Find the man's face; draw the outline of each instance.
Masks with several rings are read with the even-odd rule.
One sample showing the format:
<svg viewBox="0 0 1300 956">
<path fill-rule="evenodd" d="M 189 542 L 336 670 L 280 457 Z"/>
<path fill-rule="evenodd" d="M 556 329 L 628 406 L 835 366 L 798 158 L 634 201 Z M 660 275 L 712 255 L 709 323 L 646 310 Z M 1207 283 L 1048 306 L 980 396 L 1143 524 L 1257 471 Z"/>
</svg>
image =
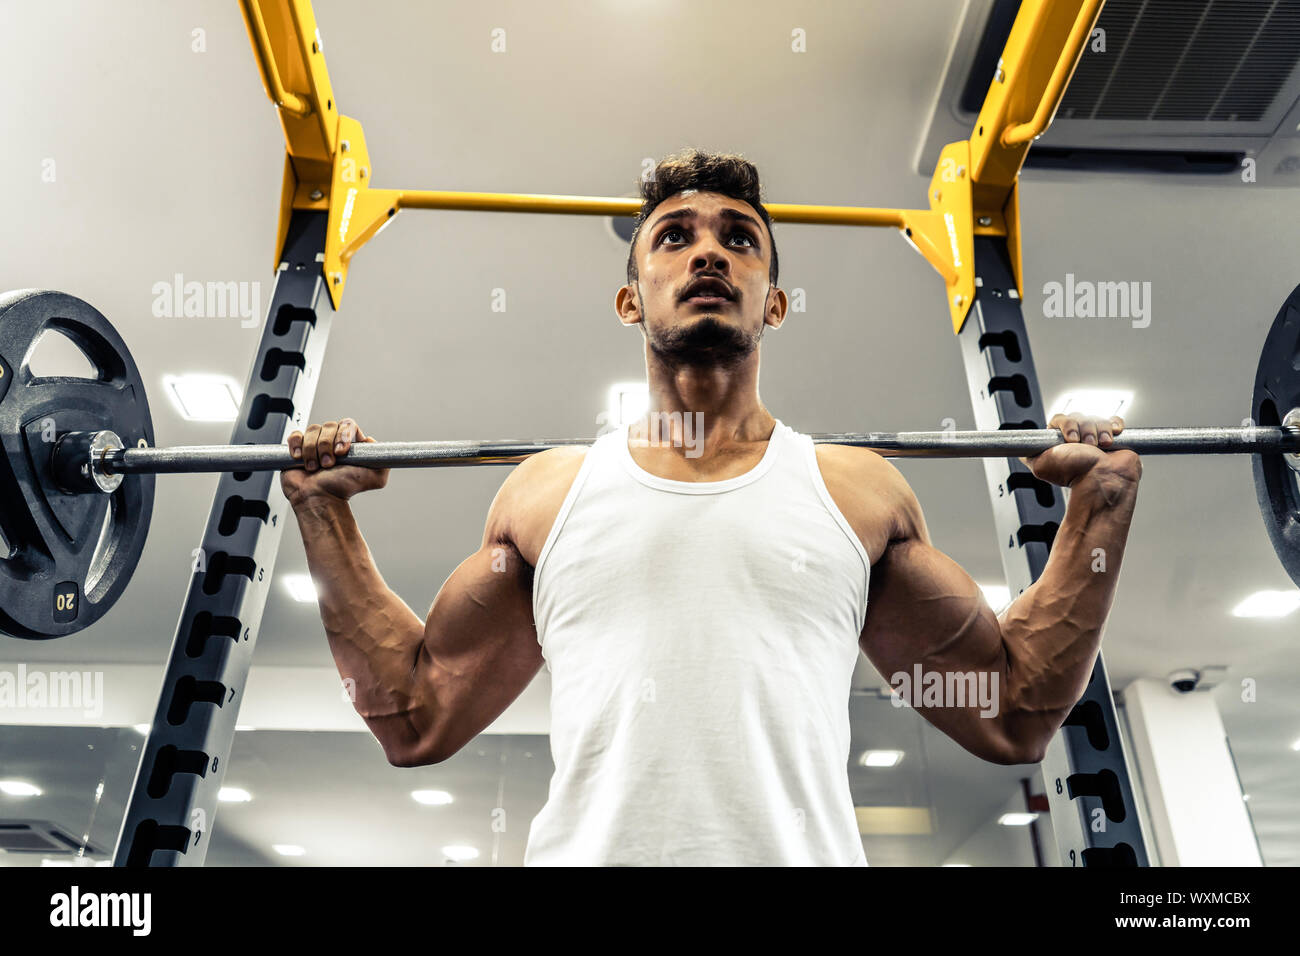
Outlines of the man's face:
<svg viewBox="0 0 1300 956">
<path fill-rule="evenodd" d="M 642 323 L 650 348 L 671 365 L 734 366 L 756 350 L 765 325 L 780 326 L 788 304 L 784 292 L 769 285 L 771 250 L 767 228 L 748 204 L 717 193 L 686 191 L 662 201 L 642 227 L 637 238 L 638 281 L 619 290 L 615 305 L 624 324 Z"/>
</svg>

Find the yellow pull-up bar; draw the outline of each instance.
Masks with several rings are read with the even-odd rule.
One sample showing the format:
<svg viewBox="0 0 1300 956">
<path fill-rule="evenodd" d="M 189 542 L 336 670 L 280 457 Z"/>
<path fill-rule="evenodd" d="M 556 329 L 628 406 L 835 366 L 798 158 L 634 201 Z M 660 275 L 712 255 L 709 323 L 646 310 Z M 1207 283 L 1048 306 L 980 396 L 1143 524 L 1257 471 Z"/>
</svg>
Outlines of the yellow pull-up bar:
<svg viewBox="0 0 1300 956">
<path fill-rule="evenodd" d="M 641 200 L 633 198 L 445 191 L 401 191 L 398 208 L 619 216 L 635 217 L 641 209 Z M 794 223 L 893 227 L 902 228 L 904 224 L 904 210 L 861 207 L 764 203 L 764 207 L 774 221 Z"/>
<path fill-rule="evenodd" d="M 897 228 L 943 277 L 954 330 L 960 330 L 975 295 L 974 235 L 1006 236 L 1018 293 L 1022 292 L 1017 176 L 1029 145 L 1050 123 L 1105 0 L 1023 0 L 972 137 L 946 146 L 927 191 L 928 210 L 772 203 L 763 205 L 775 222 Z M 334 306 L 339 307 L 351 257 L 402 208 L 636 217 L 642 205 L 637 198 L 377 189 L 370 187 L 370 162 L 360 122 L 337 113 L 310 0 L 239 0 L 266 91 L 279 110 L 286 139 L 286 158 L 276 253 L 277 268 L 293 210 L 325 211 L 329 220 L 323 270 Z"/>
</svg>

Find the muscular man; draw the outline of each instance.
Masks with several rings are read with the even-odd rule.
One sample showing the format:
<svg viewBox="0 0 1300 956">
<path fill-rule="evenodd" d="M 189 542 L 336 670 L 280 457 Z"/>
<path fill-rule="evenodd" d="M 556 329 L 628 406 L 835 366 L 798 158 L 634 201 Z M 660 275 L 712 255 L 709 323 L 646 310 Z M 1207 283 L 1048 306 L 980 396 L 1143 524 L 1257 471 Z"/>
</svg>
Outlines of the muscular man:
<svg viewBox="0 0 1300 956">
<path fill-rule="evenodd" d="M 642 187 L 643 205 L 615 306 L 622 322 L 643 332 L 651 413 L 584 446 L 560 448 L 531 457 L 508 475 L 490 507 L 481 547 L 448 577 L 423 622 L 382 581 L 348 506 L 352 494 L 386 485 L 387 472 L 336 464 L 354 441 L 372 441 L 352 419 L 311 426 L 288 441 L 306 467 L 282 472 L 282 487 L 297 514 L 328 640 L 342 677 L 355 680 L 356 707 L 393 765 L 407 767 L 443 762 L 485 729 L 546 665 L 552 676 L 551 743 L 555 766 L 547 803 L 531 824 L 526 864 L 751 864 L 866 865 L 848 784 L 850 682 L 860 648 L 891 684 L 896 674 L 978 675 L 997 695 L 993 703 L 914 696 L 918 713 L 973 754 L 997 764 L 1035 763 L 1087 685 L 1114 593 L 1142 466 L 1129 450 L 1104 451 L 1123 422 L 1054 417 L 1068 441 L 1028 462 L 1038 478 L 1070 489 L 1067 511 L 1042 577 L 998 615 L 967 573 L 932 545 L 917 499 L 893 464 L 864 448 L 819 445 L 774 418 L 759 398 L 760 340 L 787 317 L 787 295 L 777 287 L 777 254 L 755 167 L 738 156 L 687 152 L 662 161 Z M 1096 549 L 1105 549 L 1105 573 L 1094 573 Z"/>
</svg>

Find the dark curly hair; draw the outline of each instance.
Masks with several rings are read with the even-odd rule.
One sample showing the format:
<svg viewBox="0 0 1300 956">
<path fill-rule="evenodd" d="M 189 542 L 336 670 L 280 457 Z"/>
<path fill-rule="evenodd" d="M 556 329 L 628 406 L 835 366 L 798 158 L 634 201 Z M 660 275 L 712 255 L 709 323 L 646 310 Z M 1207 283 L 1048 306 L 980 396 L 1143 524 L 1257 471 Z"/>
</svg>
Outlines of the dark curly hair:
<svg viewBox="0 0 1300 956">
<path fill-rule="evenodd" d="M 770 216 L 762 204 L 760 196 L 761 187 L 758 169 L 739 154 L 711 153 L 692 148 L 667 156 L 657 164 L 652 175 L 640 180 L 641 210 L 636 218 L 627 260 L 627 282 L 632 285 L 639 278 L 635 254 L 640 228 L 658 205 L 670 197 L 686 190 L 715 192 L 749 204 L 767 227 L 771 243 L 770 281 L 775 287 L 778 277 L 778 257 Z"/>
</svg>

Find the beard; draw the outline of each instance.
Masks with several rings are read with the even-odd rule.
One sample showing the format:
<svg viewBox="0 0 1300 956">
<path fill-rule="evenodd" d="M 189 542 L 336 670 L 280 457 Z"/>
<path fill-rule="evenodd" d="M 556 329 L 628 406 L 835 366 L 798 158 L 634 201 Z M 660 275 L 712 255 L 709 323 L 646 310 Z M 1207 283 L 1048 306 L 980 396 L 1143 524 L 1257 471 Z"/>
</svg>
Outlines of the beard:
<svg viewBox="0 0 1300 956">
<path fill-rule="evenodd" d="M 649 348 L 669 368 L 694 367 L 734 368 L 743 362 L 756 351 L 762 338 L 763 326 L 752 334 L 724 321 L 715 314 L 704 312 L 685 325 L 651 331 L 648 322 L 645 326 Z"/>
</svg>

